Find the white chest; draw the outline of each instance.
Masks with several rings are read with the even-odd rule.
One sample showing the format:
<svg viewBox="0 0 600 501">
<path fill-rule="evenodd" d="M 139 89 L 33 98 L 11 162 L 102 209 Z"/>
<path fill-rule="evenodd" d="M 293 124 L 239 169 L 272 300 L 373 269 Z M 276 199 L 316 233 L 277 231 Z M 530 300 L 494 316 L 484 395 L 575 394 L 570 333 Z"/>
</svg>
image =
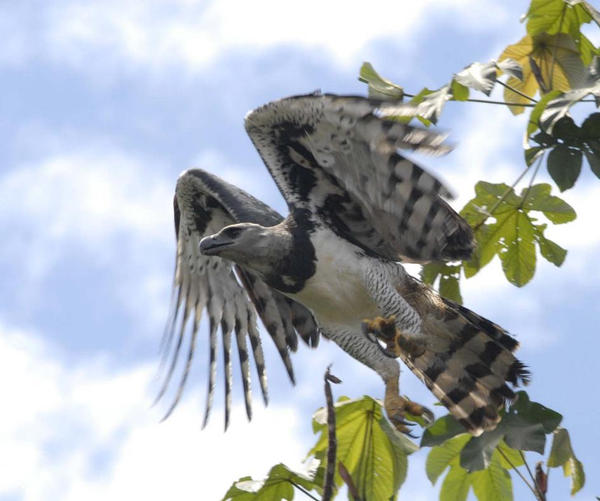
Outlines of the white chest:
<svg viewBox="0 0 600 501">
<path fill-rule="evenodd" d="M 352 324 L 358 326 L 363 319 L 373 317 L 379 314 L 379 309 L 368 293 L 365 284 L 365 279 L 370 258 L 356 253 L 357 248 L 351 244 L 334 236 L 325 229 L 314 233 L 312 239 L 317 257 L 316 272 L 306 283 L 302 291 L 292 296 L 298 300 L 313 311 L 319 323 L 323 326 L 330 324 Z"/>
</svg>

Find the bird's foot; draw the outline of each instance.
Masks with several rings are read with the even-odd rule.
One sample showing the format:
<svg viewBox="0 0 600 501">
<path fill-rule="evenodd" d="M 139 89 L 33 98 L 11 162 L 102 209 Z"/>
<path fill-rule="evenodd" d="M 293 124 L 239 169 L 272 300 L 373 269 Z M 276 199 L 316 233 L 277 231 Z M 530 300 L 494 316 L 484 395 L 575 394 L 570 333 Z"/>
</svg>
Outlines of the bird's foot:
<svg viewBox="0 0 600 501">
<path fill-rule="evenodd" d="M 434 414 L 428 408 L 399 395 L 394 392 L 388 392 L 386 388 L 386 395 L 384 401 L 384 405 L 387 415 L 394 426 L 398 431 L 407 435 L 413 438 L 417 438 L 411 432 L 410 427 L 416 423 L 405 420 L 407 413 L 415 417 L 421 417 L 426 425 L 432 424 L 434 418 Z"/>
<path fill-rule="evenodd" d="M 365 319 L 362 323 L 362 329 L 367 337 L 373 336 L 384 345 L 383 350 L 388 356 L 396 358 L 403 354 L 411 359 L 418 357 L 425 351 L 425 347 L 423 339 L 403 332 L 397 328 L 395 323 L 396 317 L 394 315 L 387 317 L 376 317 L 372 319 Z"/>
</svg>

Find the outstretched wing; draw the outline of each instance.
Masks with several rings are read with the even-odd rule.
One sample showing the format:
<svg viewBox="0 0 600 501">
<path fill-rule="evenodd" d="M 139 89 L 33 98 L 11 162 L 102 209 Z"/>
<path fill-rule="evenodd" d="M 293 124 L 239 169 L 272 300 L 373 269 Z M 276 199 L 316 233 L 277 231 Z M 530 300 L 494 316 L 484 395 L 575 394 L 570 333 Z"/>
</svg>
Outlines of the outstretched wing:
<svg viewBox="0 0 600 501">
<path fill-rule="evenodd" d="M 231 353 L 231 336 L 235 335 L 241 368 L 247 415 L 251 419 L 250 375 L 247 337 L 249 338 L 265 404 L 268 400 L 264 360 L 260 337 L 256 324 L 256 311 L 275 343 L 292 382 L 294 377 L 289 351 L 297 349 L 297 331 L 307 343 L 315 346 L 318 341 L 318 330 L 312 314 L 304 307 L 269 287 L 251 272 L 217 256 L 206 256 L 199 253 L 199 242 L 204 236 L 216 233 L 226 226 L 239 222 L 252 222 L 269 227 L 280 222 L 283 218 L 269 207 L 242 190 L 200 169 L 185 171 L 178 179 L 174 201 L 175 225 L 177 240 L 177 251 L 172 308 L 163 343 L 163 361 L 170 359 L 164 382 L 157 399 L 161 398 L 167 390 L 181 352 L 184 338 L 189 337 L 186 361 L 176 395 L 164 418 L 172 412 L 179 400 L 188 377 L 196 346 L 198 329 L 203 311 L 207 311 L 209 323 L 209 370 L 207 400 L 204 425 L 209 417 L 215 388 L 217 340 L 219 327 L 222 335 L 225 372 L 225 427 L 227 428 L 230 416 L 232 376 Z M 193 317 L 191 329 L 186 329 L 187 322 Z"/>
<path fill-rule="evenodd" d="M 450 193 L 437 179 L 396 151 L 402 149 L 439 154 L 449 150 L 442 143 L 444 135 L 387 119 L 405 105 L 357 97 L 313 94 L 288 98 L 270 103 L 249 113 L 245 123 L 247 131 L 291 209 L 306 207 L 339 235 L 371 253 L 392 259 L 425 262 L 430 260 L 463 259 L 471 254 L 474 244 L 472 232 L 469 226 L 441 197 L 450 197 Z"/>
</svg>

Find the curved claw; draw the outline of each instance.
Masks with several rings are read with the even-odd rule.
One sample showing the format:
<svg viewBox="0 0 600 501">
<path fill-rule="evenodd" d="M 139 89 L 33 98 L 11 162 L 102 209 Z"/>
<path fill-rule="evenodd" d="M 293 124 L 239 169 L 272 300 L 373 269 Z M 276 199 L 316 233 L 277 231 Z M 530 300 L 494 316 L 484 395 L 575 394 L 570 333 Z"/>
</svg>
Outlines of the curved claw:
<svg viewBox="0 0 600 501">
<path fill-rule="evenodd" d="M 411 427 L 415 425 L 415 424 L 416 423 L 407 421 L 400 417 L 394 416 L 390 418 L 394 424 L 405 426 L 411 426 Z"/>
<path fill-rule="evenodd" d="M 434 421 L 435 420 L 435 416 L 432 411 L 425 407 L 423 407 L 423 412 L 421 415 L 425 421 L 427 426 L 431 425 Z"/>
</svg>

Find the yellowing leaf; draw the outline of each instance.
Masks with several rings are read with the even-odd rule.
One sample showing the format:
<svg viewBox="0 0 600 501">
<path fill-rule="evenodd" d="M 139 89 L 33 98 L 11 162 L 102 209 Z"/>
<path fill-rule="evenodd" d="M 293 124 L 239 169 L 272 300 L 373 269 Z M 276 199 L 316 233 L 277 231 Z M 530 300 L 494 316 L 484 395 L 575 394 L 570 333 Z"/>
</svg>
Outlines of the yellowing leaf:
<svg viewBox="0 0 600 501">
<path fill-rule="evenodd" d="M 544 91 L 551 90 L 566 91 L 581 84 L 585 76 L 585 67 L 579 55 L 578 48 L 570 35 L 563 33 L 553 34 L 541 33 L 534 36 L 527 35 L 515 44 L 508 46 L 500 56 L 500 61 L 510 57 L 520 63 L 523 69 L 523 80 L 521 81 L 513 77 L 506 81 L 508 85 L 533 98 L 540 89 L 539 84 L 531 67 L 530 58 L 536 63 L 545 87 Z M 504 98 L 507 103 L 532 103 L 530 100 L 506 88 L 504 92 Z M 511 111 L 515 114 L 523 113 L 523 106 L 512 106 Z"/>
<path fill-rule="evenodd" d="M 576 457 L 573 451 L 568 431 L 563 428 L 557 428 L 553 434 L 553 442 L 549 458 L 547 463 L 549 467 L 556 467 L 563 466 L 564 476 L 571 476 L 571 493 L 572 495 L 579 491 L 583 486 L 585 482 L 585 475 L 582 464 Z"/>
</svg>

